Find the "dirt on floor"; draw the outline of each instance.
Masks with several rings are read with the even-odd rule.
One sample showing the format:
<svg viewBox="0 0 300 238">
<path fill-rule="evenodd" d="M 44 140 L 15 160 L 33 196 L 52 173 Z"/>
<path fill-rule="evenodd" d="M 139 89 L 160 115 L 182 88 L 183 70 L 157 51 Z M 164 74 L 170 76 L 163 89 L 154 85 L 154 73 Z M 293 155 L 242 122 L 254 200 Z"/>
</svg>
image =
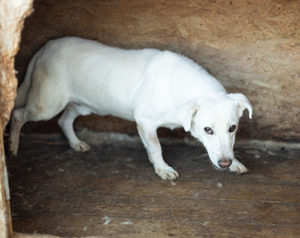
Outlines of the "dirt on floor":
<svg viewBox="0 0 300 238">
<path fill-rule="evenodd" d="M 164 181 L 155 175 L 152 166 L 148 161 L 146 153 L 138 138 L 124 136 L 114 137 L 109 135 L 98 137 L 86 135 L 86 140 L 92 145 L 92 150 L 84 153 L 75 152 L 69 148 L 65 138 L 60 135 L 25 135 L 21 137 L 20 149 L 18 157 L 7 161 L 9 172 L 11 195 L 11 203 L 14 231 L 23 233 L 46 234 L 68 237 L 93 236 L 118 238 L 122 237 L 153 237 L 157 238 L 166 237 L 277 237 L 300 237 L 300 150 L 283 147 L 263 147 L 257 148 L 250 144 L 237 146 L 236 155 L 249 170 L 248 174 L 240 175 L 216 170 L 212 167 L 204 149 L 200 146 L 180 141 L 163 140 L 162 146 L 165 160 L 179 172 L 180 178 L 175 181 Z"/>
</svg>

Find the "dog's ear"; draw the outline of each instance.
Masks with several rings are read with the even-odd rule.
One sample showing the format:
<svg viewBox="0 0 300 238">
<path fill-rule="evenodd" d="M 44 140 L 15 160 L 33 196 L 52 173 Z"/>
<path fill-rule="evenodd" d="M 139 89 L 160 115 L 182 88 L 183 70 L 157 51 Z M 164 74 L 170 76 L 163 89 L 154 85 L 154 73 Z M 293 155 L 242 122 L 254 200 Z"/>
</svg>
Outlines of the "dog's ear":
<svg viewBox="0 0 300 238">
<path fill-rule="evenodd" d="M 199 108 L 199 107 L 194 100 L 193 100 L 186 103 L 180 108 L 179 109 L 177 113 L 177 118 L 178 120 L 181 124 L 186 132 L 187 132 L 190 130 L 192 123 L 192 121 L 195 115 Z"/>
<path fill-rule="evenodd" d="M 234 94 L 229 94 L 229 95 L 237 104 L 239 111 L 239 115 L 240 117 L 243 115 L 243 111 L 246 109 L 248 110 L 249 114 L 249 118 L 252 119 L 252 115 L 253 109 L 251 104 L 248 99 L 247 99 L 245 95 L 238 93 L 232 93 Z"/>
</svg>

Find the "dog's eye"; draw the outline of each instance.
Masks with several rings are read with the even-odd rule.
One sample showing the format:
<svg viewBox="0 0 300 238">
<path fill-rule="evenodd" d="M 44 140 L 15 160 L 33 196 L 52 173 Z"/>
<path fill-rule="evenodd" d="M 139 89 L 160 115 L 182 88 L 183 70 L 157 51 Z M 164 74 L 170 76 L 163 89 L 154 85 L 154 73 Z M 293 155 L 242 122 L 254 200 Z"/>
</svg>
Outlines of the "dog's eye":
<svg viewBox="0 0 300 238">
<path fill-rule="evenodd" d="M 207 134 L 213 135 L 214 134 L 213 130 L 209 127 L 205 127 L 204 130 Z"/>
<path fill-rule="evenodd" d="M 236 125 L 232 125 L 231 127 L 230 125 L 229 132 L 231 133 L 235 131 L 236 127 Z"/>
</svg>

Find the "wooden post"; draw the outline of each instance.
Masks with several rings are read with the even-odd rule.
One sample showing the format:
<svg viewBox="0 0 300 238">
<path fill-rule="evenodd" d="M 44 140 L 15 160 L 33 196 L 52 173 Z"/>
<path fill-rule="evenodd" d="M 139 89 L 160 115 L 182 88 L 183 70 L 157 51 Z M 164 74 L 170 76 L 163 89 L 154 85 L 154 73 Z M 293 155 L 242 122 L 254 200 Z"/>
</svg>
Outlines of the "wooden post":
<svg viewBox="0 0 300 238">
<path fill-rule="evenodd" d="M 14 58 L 19 48 L 20 40 L 25 18 L 32 12 L 32 6 L 33 0 L 0 0 L 0 238 L 13 237 L 13 233 L 12 226 L 10 209 L 8 181 L 3 142 L 3 132 L 9 120 L 12 109 L 13 109 L 17 86 L 17 80 L 15 76 L 14 63 Z"/>
</svg>

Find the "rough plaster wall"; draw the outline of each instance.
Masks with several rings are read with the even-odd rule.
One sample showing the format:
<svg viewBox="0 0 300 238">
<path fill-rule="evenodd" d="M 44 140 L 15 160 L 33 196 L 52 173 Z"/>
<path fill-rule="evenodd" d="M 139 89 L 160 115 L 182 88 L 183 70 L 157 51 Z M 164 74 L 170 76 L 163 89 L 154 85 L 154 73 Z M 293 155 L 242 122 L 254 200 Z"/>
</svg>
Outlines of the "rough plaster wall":
<svg viewBox="0 0 300 238">
<path fill-rule="evenodd" d="M 9 120 L 12 108 L 13 108 L 17 85 L 17 80 L 15 76 L 14 63 L 14 58 L 18 50 L 21 36 L 21 30 L 23 29 L 24 19 L 32 12 L 32 0 L 14 0 L 6 1 L 0 0 L 0 237 L 7 238 L 13 236 L 11 219 L 9 191 L 8 184 L 8 180 L 3 139 L 3 131 L 6 125 Z"/>
<path fill-rule="evenodd" d="M 23 36 L 20 53 L 16 64 L 20 79 L 22 81 L 24 68 L 32 54 L 49 39 L 67 35 L 74 35 L 98 40 L 111 45 L 132 48 L 154 47 L 161 49 L 168 49 L 188 56 L 203 66 L 221 81 L 229 92 L 241 92 L 247 95 L 254 107 L 254 120 L 250 121 L 245 116 L 242 121 L 239 135 L 245 138 L 300 140 L 300 134 L 300 24 L 300 1 L 294 0 L 225 0 L 172 0 L 167 1 L 159 0 L 135 0 L 131 1 L 119 0 L 59 0 L 35 0 L 35 13 L 27 21 Z M 89 127 L 96 130 L 114 130 L 135 133 L 135 126 L 119 120 L 108 118 L 104 121 L 98 117 L 94 116 L 77 120 L 77 125 Z"/>
<path fill-rule="evenodd" d="M 0 1 L 0 117 L 2 128 L 4 128 L 9 120 L 11 111 L 14 105 L 14 99 L 16 95 L 17 81 L 15 75 L 14 64 L 15 56 L 19 48 L 20 40 L 24 22 L 25 18 L 32 12 L 32 0 L 11 0 L 8 2 L 4 1 Z"/>
</svg>

